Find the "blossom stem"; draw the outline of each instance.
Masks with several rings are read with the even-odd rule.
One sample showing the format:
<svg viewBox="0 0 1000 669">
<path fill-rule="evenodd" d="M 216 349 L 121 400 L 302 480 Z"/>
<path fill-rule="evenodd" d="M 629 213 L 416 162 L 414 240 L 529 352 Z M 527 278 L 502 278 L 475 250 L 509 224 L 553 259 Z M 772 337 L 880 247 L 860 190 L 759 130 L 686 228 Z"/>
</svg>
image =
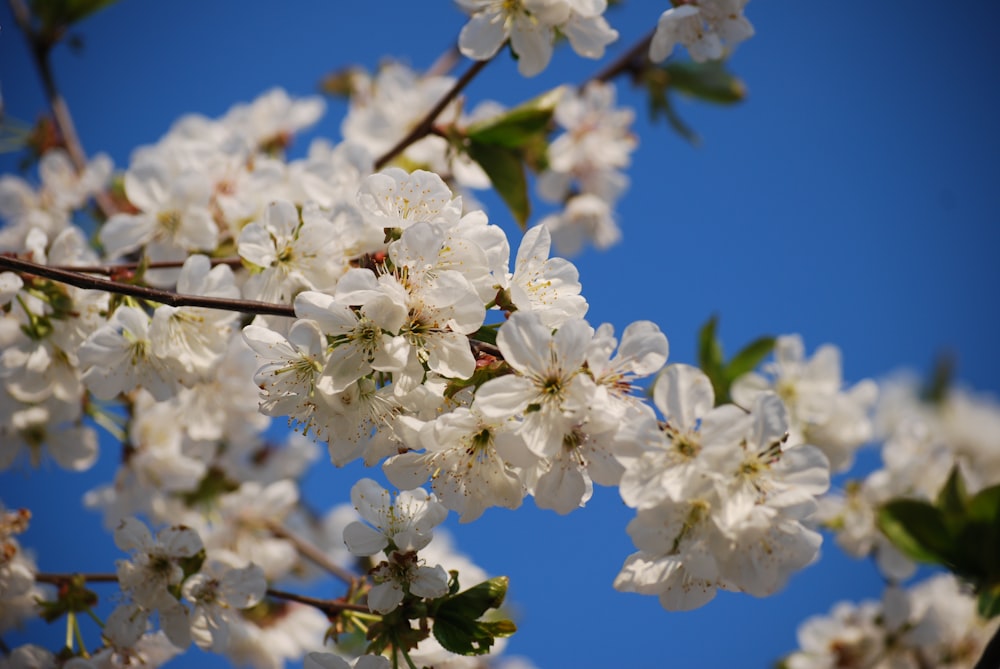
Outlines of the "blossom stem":
<svg viewBox="0 0 1000 669">
<path fill-rule="evenodd" d="M 379 170 L 413 143 L 427 135 L 432 131 L 434 121 L 447 106 L 472 80 L 491 60 L 482 60 L 474 63 L 459 79 L 452 87 L 410 132 L 379 158 L 375 161 L 375 168 Z"/>
<path fill-rule="evenodd" d="M 299 553 L 347 584 L 353 586 L 356 579 L 356 575 L 334 563 L 328 558 L 322 550 L 286 528 L 274 522 L 269 522 L 267 527 L 275 536 L 287 540 L 297 549 Z"/>
<path fill-rule="evenodd" d="M 248 313 L 289 317 L 295 317 L 293 306 L 253 301 L 178 294 L 172 291 L 122 283 L 92 276 L 79 272 L 51 267 L 8 256 L 0 256 L 0 269 L 7 269 L 29 275 L 39 276 L 84 289 L 97 290 L 134 297 L 177 307 L 199 307 Z"/>
<path fill-rule="evenodd" d="M 410 669 L 418 669 L 409 654 L 407 650 L 404 646 L 400 646 L 398 649 L 400 653 L 401 653 L 409 668 Z"/>
<path fill-rule="evenodd" d="M 655 29 L 639 41 L 617 59 L 588 79 L 588 81 L 594 81 L 607 82 L 624 73 L 629 73 L 635 78 L 649 65 L 648 49 L 654 35 Z"/>
<path fill-rule="evenodd" d="M 366 605 L 351 603 L 336 599 L 332 600 L 325 600 L 268 588 L 267 594 L 272 597 L 300 603 L 312 606 L 327 615 L 334 615 L 342 611 L 352 611 L 365 614 L 370 613 L 370 609 Z"/>
<path fill-rule="evenodd" d="M 30 10 L 23 0 L 9 0 L 9 4 L 17 24 L 26 38 L 56 124 L 68 154 L 78 172 L 83 172 L 87 165 L 87 159 L 68 107 L 56 84 L 50 58 L 51 50 L 56 41 L 51 37 L 33 29 Z M 95 195 L 95 200 L 104 217 L 109 217 L 117 212 L 117 208 L 106 193 L 98 191 Z"/>
</svg>

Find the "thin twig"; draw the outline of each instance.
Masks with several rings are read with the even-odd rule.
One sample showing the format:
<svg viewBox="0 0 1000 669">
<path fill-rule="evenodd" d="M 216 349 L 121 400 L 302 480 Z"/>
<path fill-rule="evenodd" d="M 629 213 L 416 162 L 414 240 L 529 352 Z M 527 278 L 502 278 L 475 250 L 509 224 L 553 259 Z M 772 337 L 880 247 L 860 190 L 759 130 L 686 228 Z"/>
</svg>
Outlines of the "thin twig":
<svg viewBox="0 0 1000 669">
<path fill-rule="evenodd" d="M 110 573 L 39 573 L 35 575 L 35 582 L 47 583 L 57 585 L 80 578 L 89 583 L 110 583 L 118 581 L 118 575 Z"/>
<path fill-rule="evenodd" d="M 68 107 L 56 84 L 50 58 L 53 42 L 34 30 L 30 12 L 23 0 L 8 0 L 16 22 L 28 41 L 30 51 L 42 82 L 46 97 L 67 152 L 76 169 L 80 173 L 85 172 L 88 162 Z M 93 197 L 104 216 L 109 217 L 119 211 L 106 192 L 97 192 Z"/>
<path fill-rule="evenodd" d="M 607 82 L 624 73 L 630 73 L 634 75 L 640 72 L 649 64 L 648 55 L 648 49 L 656 30 L 653 30 L 610 64 L 591 77 L 587 81 L 596 81 Z"/>
<path fill-rule="evenodd" d="M 177 261 L 161 261 L 144 263 L 140 262 L 131 262 L 102 265 L 86 265 L 74 266 L 52 265 L 45 266 L 51 268 L 80 273 L 114 276 L 120 275 L 122 272 L 133 271 L 141 267 L 145 269 L 174 269 L 183 267 L 185 261 L 179 260 Z M 235 268 L 243 267 L 243 258 L 236 257 L 234 258 L 210 258 L 210 266 L 225 265 Z"/>
<path fill-rule="evenodd" d="M 375 168 L 379 170 L 413 143 L 429 134 L 436 119 L 447 106 L 471 81 L 490 61 L 484 60 L 475 62 L 459 79 L 453 86 L 409 133 L 375 162 Z"/>
<path fill-rule="evenodd" d="M 368 606 L 364 605 L 347 602 L 339 599 L 329 600 L 320 599 L 268 588 L 267 593 L 270 596 L 296 602 L 312 606 L 328 615 L 332 615 L 346 610 L 367 613 L 371 612 Z"/>
<path fill-rule="evenodd" d="M 267 527 L 275 536 L 287 540 L 297 549 L 299 553 L 347 584 L 354 585 L 357 576 L 349 571 L 332 562 L 321 549 L 310 543 L 298 535 L 277 523 L 271 521 Z"/>
<path fill-rule="evenodd" d="M 0 269 L 7 269 L 24 274 L 46 278 L 87 290 L 99 290 L 128 296 L 177 307 L 199 307 L 252 314 L 296 317 L 292 306 L 246 300 L 178 294 L 172 291 L 122 283 L 92 276 L 76 271 L 55 268 L 8 256 L 0 256 Z"/>
</svg>

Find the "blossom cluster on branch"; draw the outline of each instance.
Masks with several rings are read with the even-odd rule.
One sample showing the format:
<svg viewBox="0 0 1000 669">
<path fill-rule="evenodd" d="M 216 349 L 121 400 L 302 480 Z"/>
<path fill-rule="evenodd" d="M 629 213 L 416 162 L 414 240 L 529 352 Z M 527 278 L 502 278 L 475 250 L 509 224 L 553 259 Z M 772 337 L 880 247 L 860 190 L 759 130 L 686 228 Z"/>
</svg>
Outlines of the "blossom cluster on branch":
<svg viewBox="0 0 1000 669">
<path fill-rule="evenodd" d="M 478 61 L 459 79 L 387 62 L 376 74 L 350 72 L 341 144 L 316 139 L 302 159 L 288 159 L 284 149 L 325 111 L 322 98 L 294 99 L 278 88 L 215 119 L 186 115 L 155 144 L 139 148 L 118 175 L 104 156 L 81 165 L 59 147 L 40 157 L 38 186 L 11 174 L 0 177 L 0 314 L 0 471 L 50 458 L 62 468 L 84 472 L 97 460 L 100 430 L 122 444 L 115 478 L 85 496 L 128 556 L 107 575 L 47 575 L 18 542 L 31 513 L 6 511 L 0 520 L 0 633 L 36 616 L 69 621 L 62 654 L 26 644 L 0 660 L 0 667 L 63 666 L 78 669 L 160 664 L 193 645 L 263 669 L 303 658 L 306 667 L 505 666 L 498 654 L 516 627 L 504 617 L 505 576 L 490 577 L 433 531 L 451 512 L 470 523 L 494 506 L 516 510 L 526 499 L 564 516 L 588 504 L 596 485 L 614 487 L 635 515 L 626 527 L 636 549 L 608 579 L 619 590 L 656 596 L 669 611 L 700 608 L 721 589 L 767 597 L 818 557 L 824 523 L 850 553 L 875 555 L 899 579 L 913 571 L 879 531 L 877 505 L 899 495 L 933 500 L 959 470 L 967 479 L 960 502 L 1000 481 L 991 437 L 965 428 L 962 412 L 977 412 L 992 429 L 1000 412 L 953 395 L 931 406 L 890 385 L 873 420 L 879 389 L 870 379 L 845 387 L 838 348 L 825 344 L 810 357 L 797 334 L 761 342 L 724 364 L 715 335 L 703 338 L 702 368 L 669 362 L 668 338 L 652 320 L 635 321 L 621 330 L 587 321 L 588 302 L 575 265 L 550 251 L 574 254 L 587 243 L 603 249 L 622 237 L 612 209 L 627 187 L 634 113 L 617 105 L 614 76 L 650 67 L 683 43 L 695 61 L 715 60 L 753 33 L 740 0 L 683 2 L 665 12 L 651 35 L 616 65 L 580 88 L 563 87 L 509 109 L 488 101 L 466 113 L 460 89 L 507 44 L 525 77 L 544 70 L 560 36 L 583 57 L 598 58 L 616 37 L 602 0 L 459 0 L 471 19 L 458 37 L 459 52 Z M 892 589 L 884 606 L 840 607 L 829 622 L 808 622 L 789 667 L 856 666 L 854 657 L 973 657 L 987 632 L 953 582 L 935 581 L 906 596 Z M 364 477 L 350 491 L 351 505 L 317 512 L 301 500 L 300 481 L 318 456 L 321 441 L 334 467 L 361 461 L 400 491 Z M 535 171 L 540 197 L 564 206 L 512 242 L 469 191 L 494 187 L 522 225 L 528 216 L 525 170 Z M 847 470 L 857 449 L 877 434 L 886 440 L 886 467 L 840 497 L 827 495 L 832 474 Z M 120 594 L 95 650 L 88 650 L 76 618 L 90 614 L 98 581 L 116 581 Z M 276 583 L 316 576 L 321 569 L 344 582 L 343 597 L 321 600 L 276 589 Z M 77 214 L 98 196 L 115 205 L 87 229 Z M 268 437 L 271 418 L 283 418 L 299 432 L 281 444 Z M 912 467 L 919 458 L 936 462 L 933 472 Z"/>
</svg>

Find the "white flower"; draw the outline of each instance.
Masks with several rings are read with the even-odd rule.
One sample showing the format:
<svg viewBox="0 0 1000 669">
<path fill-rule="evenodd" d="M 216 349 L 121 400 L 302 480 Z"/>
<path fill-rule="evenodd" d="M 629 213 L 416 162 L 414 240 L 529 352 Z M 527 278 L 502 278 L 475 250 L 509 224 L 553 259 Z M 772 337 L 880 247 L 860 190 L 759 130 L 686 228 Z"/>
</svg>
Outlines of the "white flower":
<svg viewBox="0 0 1000 669">
<path fill-rule="evenodd" d="M 320 375 L 326 364 L 326 341 L 316 324 L 310 321 L 297 321 L 289 330 L 287 338 L 265 327 L 252 324 L 243 329 L 243 338 L 265 364 L 257 370 L 254 379 L 261 389 L 261 413 L 272 416 L 287 416 L 292 420 L 305 426 L 305 432 L 314 426 L 314 414 L 321 400 L 316 396 L 315 389 Z"/>
<path fill-rule="evenodd" d="M 472 16 L 459 35 L 459 47 L 464 56 L 478 60 L 491 59 L 508 39 L 518 59 L 518 69 L 523 76 L 535 76 L 547 66 L 552 55 L 556 27 L 565 33 L 577 54 L 591 58 L 601 58 L 605 47 L 619 36 L 601 16 L 606 7 L 604 1 L 551 0 L 459 0 L 459 6 Z"/>
<path fill-rule="evenodd" d="M 358 195 L 358 202 L 370 225 L 382 228 L 407 228 L 418 221 L 438 222 L 450 225 L 457 224 L 462 212 L 462 198 L 455 198 L 445 182 L 436 173 L 419 170 L 409 173 L 399 168 L 392 167 L 370 176 L 362 182 Z"/>
<path fill-rule="evenodd" d="M 325 111 L 325 101 L 317 95 L 292 100 L 282 88 L 274 88 L 257 97 L 252 103 L 235 105 L 222 117 L 221 122 L 249 141 L 255 147 L 265 147 L 270 144 L 276 144 L 282 147 L 288 143 L 290 136 L 316 123 Z"/>
<path fill-rule="evenodd" d="M 486 382 L 475 393 L 482 414 L 491 418 L 507 417 L 525 411 L 530 405 L 534 410 L 526 412 L 520 432 L 529 449 L 542 458 L 551 458 L 562 447 L 564 437 L 587 413 L 596 390 L 592 379 L 582 371 L 588 346 L 593 337 L 593 329 L 583 319 L 566 321 L 554 334 L 536 313 L 517 311 L 499 328 L 497 344 L 506 361 L 517 373 L 496 378 Z"/>
<path fill-rule="evenodd" d="M 267 588 L 267 582 L 261 568 L 252 564 L 242 568 L 235 568 L 222 562 L 210 560 L 202 568 L 200 572 L 191 576 L 184 582 L 183 591 L 184 597 L 194 605 L 191 619 L 194 642 L 200 647 L 222 652 L 227 646 L 231 621 L 236 617 L 234 610 L 252 607 L 261 601 Z"/>
<path fill-rule="evenodd" d="M 731 388 L 731 395 L 737 404 L 748 408 L 760 393 L 773 391 L 784 401 L 789 411 L 789 445 L 811 443 L 824 451 L 835 470 L 842 471 L 851 465 L 854 451 L 872 436 L 872 427 L 868 414 L 876 398 L 877 390 L 872 381 L 863 381 L 847 391 L 842 391 L 841 359 L 839 349 L 831 345 L 820 346 L 811 358 L 806 358 L 802 338 L 796 334 L 777 337 L 774 350 L 774 362 L 764 365 L 765 375 L 753 372 L 736 379 Z"/>
<path fill-rule="evenodd" d="M 514 465 L 533 460 L 517 432 L 518 423 L 509 418 L 487 418 L 474 402 L 470 408 L 459 407 L 420 427 L 414 448 L 426 449 L 424 453 L 409 452 L 393 457 L 385 463 L 384 470 L 391 482 L 402 489 L 417 487 L 431 476 L 433 489 L 445 507 L 460 514 L 460 522 L 469 522 L 479 517 L 487 507 L 500 506 L 513 509 L 519 507 L 527 491 Z"/>
<path fill-rule="evenodd" d="M 397 551 L 418 551 L 431 541 L 433 528 L 440 524 L 447 515 L 447 509 L 437 502 L 434 495 L 429 495 L 421 489 L 401 492 L 394 500 L 389 492 L 371 479 L 361 479 L 351 490 L 352 503 L 363 519 L 372 525 L 375 529 L 358 522 L 351 523 L 344 529 L 344 541 L 353 555 L 370 556 L 384 550 Z"/>
<path fill-rule="evenodd" d="M 120 549 L 133 552 L 133 560 L 117 560 L 118 581 L 123 590 L 127 591 L 138 604 L 152 608 L 155 601 L 161 593 L 166 593 L 168 587 L 179 584 L 183 577 L 182 560 L 193 556 L 203 549 L 203 544 L 197 532 L 185 526 L 171 526 L 160 531 L 154 541 L 149 529 L 141 522 L 132 517 L 121 520 L 114 534 L 115 543 Z"/>
<path fill-rule="evenodd" d="M 123 179 L 128 200 L 142 213 L 137 214 L 117 213 L 98 232 L 108 257 L 118 257 L 148 245 L 147 256 L 153 260 L 174 260 L 190 251 L 214 251 L 218 242 L 218 229 L 209 209 L 211 186 L 202 173 L 192 170 L 182 173 L 171 168 L 164 156 L 156 152 L 146 152 L 133 162 Z"/>
<path fill-rule="evenodd" d="M 665 422 L 662 426 L 652 417 L 644 418 L 628 429 L 641 449 L 641 453 L 627 468 L 621 481 L 620 492 L 627 505 L 640 509 L 654 506 L 668 499 L 680 502 L 686 499 L 692 489 L 701 487 L 705 481 L 720 476 L 714 469 L 714 462 L 707 459 L 705 451 L 713 454 L 714 461 L 730 462 L 740 458 L 739 439 L 748 429 L 750 418 L 734 406 L 714 407 L 714 394 L 710 380 L 698 369 L 687 365 L 675 364 L 667 367 L 660 376 L 654 388 L 654 402 L 663 414 Z"/>
<path fill-rule="evenodd" d="M 179 360 L 162 356 L 160 342 L 154 341 L 149 316 L 138 307 L 120 306 L 105 325 L 96 330 L 81 346 L 79 356 L 84 384 L 100 399 L 110 399 L 139 385 L 151 392 L 157 399 L 164 400 L 175 394 L 188 378 L 188 374 Z"/>
<path fill-rule="evenodd" d="M 570 256 L 578 254 L 586 242 L 592 242 L 597 249 L 606 249 L 621 240 L 621 232 L 616 223 L 609 203 L 596 195 L 588 193 L 572 197 L 567 203 L 563 211 L 548 216 L 540 221 L 539 226 L 549 229 L 558 252 L 563 255 Z"/>
<path fill-rule="evenodd" d="M 405 306 L 396 302 L 387 294 L 376 295 L 355 310 L 322 293 L 307 291 L 298 295 L 295 300 L 295 309 L 297 317 L 313 321 L 324 334 L 333 339 L 333 348 L 317 385 L 324 393 L 331 394 L 343 392 L 357 380 L 373 371 L 399 372 L 405 367 L 408 351 L 405 338 L 392 335 L 401 329 L 408 314 Z M 352 269 L 348 273 L 369 273 L 364 269 Z M 354 282 L 345 276 L 345 284 L 350 286 Z"/>
<path fill-rule="evenodd" d="M 252 274 L 244 289 L 245 296 L 262 301 L 287 303 L 301 290 L 331 290 L 345 269 L 338 231 L 328 219 L 319 213 L 304 209 L 302 216 L 291 202 L 279 200 L 269 205 L 261 219 L 250 223 L 244 227 L 237 241 L 237 251 L 242 258 L 260 268 L 259 272 Z"/>
<path fill-rule="evenodd" d="M 749 0 L 694 0 L 694 2 L 673 7 L 661 14 L 649 51 L 650 60 L 661 63 L 671 54 L 676 44 L 684 44 L 694 61 L 701 62 L 718 59 L 724 56 L 724 46 L 734 47 L 754 34 L 753 28 L 743 14 L 743 9 Z"/>
<path fill-rule="evenodd" d="M 559 328 L 566 320 L 581 318 L 586 314 L 588 306 L 585 298 L 581 294 L 578 269 L 570 262 L 561 258 L 550 258 L 551 236 L 547 226 L 536 226 L 525 233 L 516 257 L 515 270 L 508 283 L 512 302 L 519 310 L 536 312 L 544 324 L 551 328 Z"/>
</svg>

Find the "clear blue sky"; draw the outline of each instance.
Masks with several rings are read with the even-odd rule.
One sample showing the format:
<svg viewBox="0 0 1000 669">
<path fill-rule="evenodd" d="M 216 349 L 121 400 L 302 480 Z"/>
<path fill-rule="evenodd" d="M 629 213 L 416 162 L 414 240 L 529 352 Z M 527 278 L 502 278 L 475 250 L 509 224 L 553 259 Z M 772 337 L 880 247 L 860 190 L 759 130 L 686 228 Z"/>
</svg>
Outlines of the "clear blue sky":
<svg viewBox="0 0 1000 669">
<path fill-rule="evenodd" d="M 618 208 L 625 241 L 607 253 L 589 252 L 577 259 L 593 323 L 654 319 L 670 337 L 672 361 L 693 362 L 696 330 L 713 312 L 721 316 L 722 336 L 732 350 L 759 334 L 800 332 L 810 350 L 827 341 L 842 347 L 847 380 L 878 377 L 904 365 L 925 371 L 938 351 L 954 351 L 963 383 L 995 393 L 1000 389 L 998 294 L 1000 287 L 1000 102 L 997 91 L 999 6 L 986 2 L 771 2 L 750 2 L 747 13 L 758 33 L 730 61 L 750 89 L 746 103 L 729 109 L 682 103 L 679 111 L 705 140 L 694 149 L 663 126 L 649 126 L 641 97 L 623 91 L 620 98 L 638 108 L 640 145 L 630 172 L 632 187 Z M 154 142 L 186 111 L 215 116 L 277 84 L 294 94 L 310 94 L 327 71 L 353 62 L 372 69 L 387 54 L 425 68 L 453 41 L 465 18 L 448 2 L 211 1 L 195 3 L 159 3 L 125 0 L 78 26 L 85 46 L 79 55 L 61 47 L 54 56 L 56 72 L 88 152 L 105 151 L 123 168 L 133 147 Z M 565 518 L 527 506 L 518 511 L 492 510 L 471 526 L 453 526 L 459 547 L 492 573 L 510 575 L 521 628 L 508 647 L 545 667 L 764 667 L 795 646 L 795 625 L 843 598 L 878 597 L 882 584 L 871 565 L 846 559 L 829 543 L 821 562 L 796 577 L 785 592 L 766 600 L 725 593 L 696 613 L 666 613 L 653 598 L 615 593 L 610 584 L 632 546 L 623 528 L 631 516 L 613 490 L 599 489 L 591 504 Z M 50 469 L 0 474 L 0 496 L 7 506 L 31 506 L 37 519 L 25 543 L 36 546 L 43 569 L 109 571 L 119 554 L 94 515 L 79 516 L 79 496 L 95 482 Z M 489 96 L 511 105 L 564 81 L 580 82 L 600 66 L 563 49 L 543 76 L 524 81 L 506 56 L 491 64 L 467 91 L 473 102 Z M 4 2 L 0 12 L 0 83 L 8 114 L 30 121 L 45 105 L 24 45 Z M 610 58 L 647 32 L 667 3 L 633 0 L 608 17 L 622 35 Z M 322 463 L 308 480 L 307 493 L 318 506 L 343 502 L 357 469 L 338 472 Z M 333 103 L 315 134 L 337 137 L 343 106 Z M 43 638 L 56 645 L 63 632 L 38 625 L 7 643 Z M 118 455 L 105 451 L 95 472 L 109 478 Z M 493 203 L 490 218 L 515 233 L 501 206 Z M 16 156 L 0 156 L 0 172 L 13 171 Z"/>
</svg>

